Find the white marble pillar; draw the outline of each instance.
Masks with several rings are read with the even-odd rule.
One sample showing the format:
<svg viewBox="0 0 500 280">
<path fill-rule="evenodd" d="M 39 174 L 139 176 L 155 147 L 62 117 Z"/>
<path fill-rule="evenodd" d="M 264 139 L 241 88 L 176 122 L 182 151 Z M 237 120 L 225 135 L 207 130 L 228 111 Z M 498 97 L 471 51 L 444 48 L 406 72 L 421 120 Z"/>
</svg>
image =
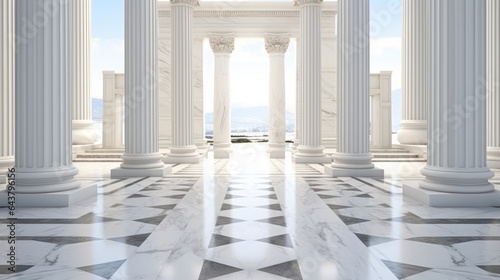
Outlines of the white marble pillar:
<svg viewBox="0 0 500 280">
<path fill-rule="evenodd" d="M 287 34 L 267 34 L 265 40 L 265 48 L 269 55 L 269 75 L 269 150 L 270 158 L 285 158 L 286 124 L 286 102 L 285 95 L 286 91 L 285 86 L 285 54 L 288 48 L 290 41 L 290 36 Z"/>
<path fill-rule="evenodd" d="M 487 144 L 488 148 L 487 163 L 490 168 L 500 168 L 500 52 L 500 2 L 497 0 L 487 0 L 487 52 L 486 50 L 487 62 L 487 119 L 488 124 L 487 131 Z"/>
<path fill-rule="evenodd" d="M 231 103 L 230 80 L 230 56 L 234 49 L 234 35 L 228 35 L 212 34 L 209 38 L 210 45 L 214 53 L 215 59 L 214 64 L 215 68 L 214 73 L 214 115 L 213 138 L 214 158 L 229 158 L 232 151 L 231 148 Z"/>
<path fill-rule="evenodd" d="M 428 24 L 426 16 L 426 1 L 422 0 L 402 0 L 402 8 L 403 6 L 402 59 L 402 117 L 399 130 L 397 136 L 399 143 L 406 145 L 427 145 L 427 121 L 428 69 L 427 50 L 427 32 Z"/>
<path fill-rule="evenodd" d="M 302 116 L 301 107 L 301 69 L 301 45 L 300 38 L 296 38 L 296 50 L 297 54 L 296 55 L 297 59 L 296 64 L 296 97 L 295 120 L 295 136 L 293 142 L 291 146 L 291 152 L 294 153 L 296 152 L 298 147 L 300 144 L 300 139 L 301 127 L 300 129 L 301 121 L 301 114 Z"/>
<path fill-rule="evenodd" d="M 420 172 L 427 178 L 413 188 L 405 186 L 405 195 L 427 202 L 432 206 L 488 206 L 500 205 L 500 192 L 494 192 L 494 186 L 488 180 L 494 175 L 486 165 L 486 87 L 484 80 L 486 73 L 486 0 L 441 0 L 428 2 L 429 42 L 429 87 L 428 144 L 428 157 L 427 166 Z"/>
<path fill-rule="evenodd" d="M 338 5 L 338 81 L 337 112 L 338 141 L 337 152 L 332 155 L 334 161 L 330 167 L 325 167 L 325 171 L 330 175 L 338 177 L 345 177 L 350 176 L 383 178 L 384 174 L 383 170 L 374 167 L 371 162 L 372 156 L 370 152 L 370 89 L 369 58 L 369 0 L 339 0 Z"/>
<path fill-rule="evenodd" d="M 322 86 L 321 109 L 322 113 L 321 136 L 321 144 L 328 153 L 335 150 L 337 146 L 337 103 L 336 99 L 337 83 L 336 79 L 337 75 L 337 39 L 336 34 L 323 31 L 321 46 L 322 44 Z M 322 26 L 326 26 L 324 22 Z"/>
<path fill-rule="evenodd" d="M 16 95 L 15 99 L 16 107 L 15 158 L 17 202 L 19 206 L 66 206 L 86 198 L 96 196 L 96 186 L 80 187 L 80 183 L 73 177 L 79 173 L 72 163 L 71 108 L 72 103 L 70 70 L 71 66 L 70 16 L 75 8 L 68 0 L 16 0 Z"/>
<path fill-rule="evenodd" d="M 86 145 L 95 143 L 97 139 L 97 131 L 93 128 L 92 113 L 92 100 L 90 83 L 91 77 L 90 69 L 91 39 L 91 0 L 72 0 L 70 4 L 75 5 L 70 16 L 70 29 L 72 49 L 72 61 L 70 74 L 71 76 L 71 91 L 73 95 L 72 110 L 73 108 L 72 137 L 74 145 Z"/>
<path fill-rule="evenodd" d="M 160 149 L 167 149 L 171 145 L 172 129 L 171 124 L 172 126 L 171 83 L 171 38 L 170 17 L 160 16 L 159 21 L 159 50 L 158 54 L 159 58 L 158 66 L 159 70 L 159 101 L 160 105 L 159 118 L 160 123 L 159 140 Z"/>
<path fill-rule="evenodd" d="M 171 167 L 166 167 L 162 161 L 163 155 L 159 152 L 158 93 L 158 38 L 158 17 L 157 0 L 125 0 L 125 126 L 125 152 L 122 157 L 123 161 L 120 168 L 111 170 L 111 178 L 144 177 L 149 176 L 156 177 L 162 177 L 171 171 Z"/>
<path fill-rule="evenodd" d="M 193 131 L 193 30 L 192 32 L 193 11 L 195 6 L 199 6 L 198 0 L 171 0 L 172 40 L 172 47 L 171 51 L 172 59 L 172 69 L 171 73 L 172 81 L 172 145 L 169 152 L 164 159 L 165 163 L 198 163 L 201 157 L 194 142 Z"/>
<path fill-rule="evenodd" d="M 209 146 L 205 137 L 205 128 L 204 117 L 205 113 L 204 108 L 203 75 L 204 75 L 203 71 L 204 67 L 203 46 L 204 37 L 200 35 L 194 37 L 193 52 L 193 79 L 194 111 L 193 116 L 194 122 L 193 126 L 194 134 L 194 142 L 198 149 L 199 153 L 207 153 Z"/>
<path fill-rule="evenodd" d="M 0 2 L 0 113 L 0 185 L 6 182 L 6 174 L 9 168 L 13 167 L 14 163 L 14 112 L 15 106 L 14 101 L 15 79 L 14 81 L 15 61 L 15 46 L 14 37 L 15 29 L 14 25 L 15 17 L 15 0 L 4 0 Z"/>
<path fill-rule="evenodd" d="M 300 7 L 300 22 L 301 80 L 301 86 L 300 90 L 301 98 L 301 136 L 300 143 L 293 157 L 294 162 L 299 163 L 331 163 L 331 158 L 324 153 L 321 144 L 321 97 L 322 90 L 321 69 L 321 10 L 322 0 L 296 0 L 295 5 Z"/>
</svg>

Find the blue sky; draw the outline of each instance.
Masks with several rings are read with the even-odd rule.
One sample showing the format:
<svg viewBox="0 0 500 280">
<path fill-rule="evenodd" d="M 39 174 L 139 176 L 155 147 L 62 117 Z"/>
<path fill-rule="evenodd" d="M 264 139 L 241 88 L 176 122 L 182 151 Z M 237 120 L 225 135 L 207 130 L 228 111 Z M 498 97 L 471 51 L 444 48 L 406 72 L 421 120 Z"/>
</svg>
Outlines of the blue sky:
<svg viewBox="0 0 500 280">
<path fill-rule="evenodd" d="M 102 98 L 102 70 L 113 70 L 117 72 L 123 72 L 124 66 L 124 48 L 123 44 L 124 32 L 124 0 L 92 0 L 92 43 L 93 47 L 92 60 L 92 79 L 93 97 Z M 237 39 L 231 62 L 231 78 L 232 102 L 234 106 L 267 106 L 268 58 L 263 46 L 263 39 Z M 393 90 L 401 88 L 401 0 L 371 0 L 371 62 L 371 73 L 386 70 L 393 71 Z M 287 111 L 295 112 L 295 41 L 292 41 L 286 56 L 287 102 Z M 213 54 L 206 42 L 204 52 L 205 61 L 204 68 L 205 110 L 211 113 L 213 106 Z M 278 2 L 293 2 L 290 0 L 274 0 Z"/>
</svg>

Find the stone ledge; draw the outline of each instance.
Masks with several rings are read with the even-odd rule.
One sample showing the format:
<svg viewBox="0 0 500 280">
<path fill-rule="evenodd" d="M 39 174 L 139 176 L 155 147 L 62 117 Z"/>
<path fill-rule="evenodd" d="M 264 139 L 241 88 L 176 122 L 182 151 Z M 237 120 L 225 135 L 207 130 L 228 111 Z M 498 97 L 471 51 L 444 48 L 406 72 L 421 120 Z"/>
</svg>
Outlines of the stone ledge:
<svg viewBox="0 0 500 280">
<path fill-rule="evenodd" d="M 471 194 L 453 193 L 446 193 L 427 190 L 420 187 L 418 182 L 403 184 L 403 194 L 405 199 L 410 198 L 432 207 L 483 207 L 500 206 L 500 188 L 496 187 L 494 191 L 486 193 Z"/>
<path fill-rule="evenodd" d="M 116 168 L 111 170 L 111 178 L 115 179 L 124 178 L 148 177 L 163 177 L 166 175 L 170 174 L 172 171 L 172 166 L 168 165 L 162 168 L 150 169 L 140 169 L 120 168 L 122 167 Z"/>
<path fill-rule="evenodd" d="M 298 156 L 296 152 L 295 154 L 292 155 L 292 160 L 294 163 L 309 164 L 329 164 L 333 161 L 331 157 L 326 155 L 322 156 Z"/>
<path fill-rule="evenodd" d="M 379 179 L 383 179 L 384 177 L 384 170 L 382 169 L 377 168 L 363 169 L 343 169 L 333 168 L 330 166 L 325 166 L 324 169 L 325 174 L 326 174 L 333 177 L 363 177 Z"/>
<path fill-rule="evenodd" d="M 35 194 L 31 193 L 17 193 L 15 203 L 16 207 L 70 207 L 83 201 L 88 199 L 90 203 L 96 200 L 97 192 L 97 184 L 94 183 L 89 185 L 79 187 L 79 188 L 67 191 L 51 193 L 39 193 Z M 0 192 L 0 206 L 8 206 L 7 202 L 8 193 L 5 189 Z"/>
</svg>

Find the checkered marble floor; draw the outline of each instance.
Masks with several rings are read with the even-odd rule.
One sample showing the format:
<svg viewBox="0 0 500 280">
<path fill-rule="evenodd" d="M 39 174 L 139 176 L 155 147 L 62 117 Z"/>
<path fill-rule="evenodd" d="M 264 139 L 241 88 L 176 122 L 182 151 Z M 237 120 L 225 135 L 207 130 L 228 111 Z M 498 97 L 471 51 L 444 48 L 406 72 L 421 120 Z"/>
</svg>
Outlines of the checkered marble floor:
<svg viewBox="0 0 500 280">
<path fill-rule="evenodd" d="M 236 151 L 232 160 L 207 158 L 201 164 L 173 166 L 174 173 L 164 178 L 137 178 L 121 180 L 94 177 L 95 165 L 79 164 L 81 180 L 95 181 L 99 184 L 97 201 L 84 203 L 70 208 L 25 208 L 17 210 L 17 274 L 8 274 L 6 260 L 8 228 L 0 226 L 0 279 L 165 279 L 169 280 L 224 279 L 307 279 L 314 280 L 355 279 L 500 279 L 500 208 L 430 208 L 411 200 L 403 199 L 401 186 L 406 180 L 419 180 L 415 164 L 398 163 L 379 167 L 387 170 L 385 180 L 362 178 L 332 178 L 324 176 L 319 165 L 292 164 L 289 157 L 284 160 L 270 160 L 258 149 L 252 157 L 248 151 Z M 6 223 L 6 210 L 0 209 L 1 222 Z M 499 171 L 492 182 L 499 183 Z"/>
</svg>

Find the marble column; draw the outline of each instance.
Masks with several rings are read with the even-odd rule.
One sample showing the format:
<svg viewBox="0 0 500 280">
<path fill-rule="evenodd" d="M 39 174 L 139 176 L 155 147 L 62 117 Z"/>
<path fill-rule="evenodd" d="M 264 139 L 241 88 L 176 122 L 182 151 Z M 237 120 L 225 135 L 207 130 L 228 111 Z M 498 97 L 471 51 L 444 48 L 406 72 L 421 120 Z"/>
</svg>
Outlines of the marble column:
<svg viewBox="0 0 500 280">
<path fill-rule="evenodd" d="M 297 61 L 296 62 L 296 97 L 295 120 L 295 136 L 293 142 L 291 146 L 291 152 L 294 153 L 296 152 L 298 147 L 300 144 L 300 139 L 301 127 L 300 129 L 302 111 L 301 113 L 301 90 L 300 92 L 301 86 L 301 59 L 300 38 L 296 38 L 296 53 L 297 51 L 296 57 Z"/>
<path fill-rule="evenodd" d="M 287 34 L 267 34 L 265 41 L 265 48 L 269 55 L 269 59 L 270 63 L 269 70 L 270 75 L 269 80 L 269 150 L 270 158 L 285 158 L 286 124 L 286 102 L 285 95 L 286 91 L 285 86 L 285 54 L 288 48 L 290 41 L 290 36 Z"/>
<path fill-rule="evenodd" d="M 402 144 L 407 145 L 427 145 L 427 107 L 428 85 L 428 66 L 427 53 L 427 32 L 428 24 L 426 16 L 426 1 L 422 0 L 402 0 L 402 7 L 403 7 L 402 58 L 402 118 L 397 136 L 398 141 Z"/>
<path fill-rule="evenodd" d="M 14 87 L 14 68 L 15 51 L 14 34 L 15 30 L 14 25 L 15 0 L 5 0 L 0 3 L 0 109 L 0 184 L 6 183 L 6 177 L 7 169 L 14 166 Z"/>
<path fill-rule="evenodd" d="M 369 49 L 369 0 L 338 0 L 338 80 L 337 115 L 338 141 L 337 152 L 332 155 L 334 161 L 330 167 L 324 167 L 327 174 L 338 177 L 368 177 L 383 178 L 384 171 L 374 167 L 371 161 L 372 157 L 370 150 L 370 98 Z"/>
<path fill-rule="evenodd" d="M 79 173 L 72 163 L 71 106 L 71 45 L 70 16 L 76 7 L 70 4 L 72 0 L 16 0 L 16 95 L 15 100 L 16 106 L 15 158 L 17 202 L 19 206 L 67 206 L 80 200 L 96 196 L 96 186 L 80 187 L 80 183 L 73 177 Z"/>
<path fill-rule="evenodd" d="M 486 52 L 487 62 L 487 121 L 488 125 L 487 130 L 487 144 L 488 148 L 487 161 L 489 168 L 500 168 L 500 52 L 499 54 L 500 46 L 500 4 L 498 0 L 487 0 L 487 48 Z"/>
<path fill-rule="evenodd" d="M 162 177 L 171 171 L 171 167 L 166 167 L 162 161 L 163 156 L 159 151 L 159 135 L 158 110 L 159 106 L 158 87 L 158 17 L 157 0 L 125 0 L 125 121 L 125 152 L 122 157 L 123 161 L 120 168 L 111 170 L 111 178 L 141 177 Z"/>
<path fill-rule="evenodd" d="M 193 131 L 193 38 L 192 23 L 194 6 L 199 6 L 198 0 L 171 0 L 172 40 L 172 47 L 171 51 L 172 59 L 172 69 L 171 73 L 172 81 L 172 145 L 169 152 L 164 159 L 164 163 L 198 163 L 201 157 L 194 142 Z"/>
<path fill-rule="evenodd" d="M 87 145 L 95 143 L 97 139 L 97 131 L 93 128 L 92 113 L 92 100 L 90 83 L 91 77 L 90 69 L 91 39 L 91 0 L 74 0 L 70 3 L 75 6 L 70 16 L 70 29 L 72 49 L 72 61 L 70 74 L 71 76 L 71 91 L 73 95 L 72 110 L 73 108 L 72 137 L 74 145 Z"/>
<path fill-rule="evenodd" d="M 300 7 L 300 23 L 301 79 L 301 86 L 300 90 L 301 100 L 301 135 L 300 143 L 293 157 L 294 162 L 299 163 L 331 163 L 331 158 L 324 153 L 321 144 L 321 92 L 322 81 L 321 78 L 321 9 L 322 0 L 296 0 L 295 5 Z"/>
<path fill-rule="evenodd" d="M 15 19 L 15 0 L 4 0 L 0 2 L 0 113 L 0 184 L 6 183 L 6 174 L 9 168 L 13 167 L 14 163 L 14 112 L 15 106 L 14 101 L 15 79 L 14 81 L 15 61 L 15 44 L 14 39 L 15 27 L 14 23 Z"/>
<path fill-rule="evenodd" d="M 214 86 L 214 119 L 213 136 L 214 158 L 229 158 L 231 152 L 231 103 L 230 80 L 230 56 L 234 49 L 234 35 L 220 35 L 212 34 L 209 39 L 210 45 L 214 53 L 215 59 L 214 64 L 215 68 L 214 73 L 215 77 Z"/>
<path fill-rule="evenodd" d="M 204 105 L 204 95 L 203 88 L 204 90 L 203 79 L 204 74 L 203 71 L 204 67 L 203 46 L 204 36 L 200 35 L 196 35 L 194 39 L 193 50 L 193 83 L 194 109 L 193 118 L 194 122 L 193 126 L 194 134 L 194 142 L 197 147 L 199 152 L 202 153 L 207 154 L 209 146 L 205 137 L 205 122 L 204 114 L 205 116 Z"/>
<path fill-rule="evenodd" d="M 420 171 L 426 178 L 413 188 L 405 186 L 405 195 L 428 202 L 430 206 L 489 206 L 500 205 L 500 194 L 489 181 L 494 175 L 486 165 L 486 87 L 484 80 L 486 73 L 486 0 L 441 0 L 428 2 L 429 42 L 429 104 L 428 127 L 428 157 L 427 166 Z"/>
</svg>

